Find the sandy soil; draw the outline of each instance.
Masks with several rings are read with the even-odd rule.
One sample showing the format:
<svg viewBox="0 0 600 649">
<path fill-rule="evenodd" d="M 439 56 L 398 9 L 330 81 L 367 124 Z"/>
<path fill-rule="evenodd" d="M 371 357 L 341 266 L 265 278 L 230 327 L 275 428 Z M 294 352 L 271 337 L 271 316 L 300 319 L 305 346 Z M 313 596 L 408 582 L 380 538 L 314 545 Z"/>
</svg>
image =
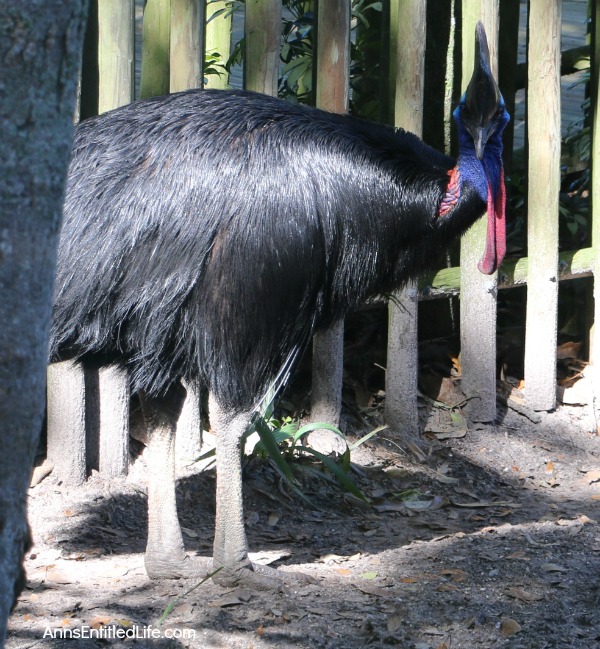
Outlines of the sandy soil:
<svg viewBox="0 0 600 649">
<path fill-rule="evenodd" d="M 541 414 L 537 424 L 511 409 L 503 411 L 496 426 L 471 426 L 466 432 L 453 422 L 445 434 L 438 424 L 448 413 L 423 402 L 424 429 L 438 430 L 422 436 L 421 450 L 404 448 L 385 430 L 354 453 L 353 475 L 372 504 L 365 505 L 346 495 L 317 464 L 297 464 L 295 470 L 311 508 L 286 485 L 268 462 L 251 459 L 246 466 L 245 499 L 250 548 L 283 570 L 302 571 L 314 577 L 317 583 L 292 587 L 283 593 L 263 593 L 221 588 L 209 582 L 197 586 L 192 580 L 150 582 L 143 569 L 146 522 L 142 458 L 128 479 L 108 481 L 97 475 L 76 491 L 59 485 L 52 474 L 30 490 L 30 511 L 35 547 L 26 559 L 29 583 L 10 621 L 8 648 L 43 647 L 231 647 L 262 649 L 324 647 L 339 649 L 394 646 L 419 649 L 600 647 L 599 585 L 600 553 L 600 440 L 591 407 L 561 406 L 555 413 Z M 209 470 L 183 475 L 177 494 L 188 552 L 210 556 L 214 516 L 214 472 Z M 349 425 L 362 433 L 378 424 L 377 406 L 349 419 Z M 101 631 L 109 639 L 69 638 Z M 160 615 L 174 602 L 173 608 L 159 627 Z"/>
</svg>

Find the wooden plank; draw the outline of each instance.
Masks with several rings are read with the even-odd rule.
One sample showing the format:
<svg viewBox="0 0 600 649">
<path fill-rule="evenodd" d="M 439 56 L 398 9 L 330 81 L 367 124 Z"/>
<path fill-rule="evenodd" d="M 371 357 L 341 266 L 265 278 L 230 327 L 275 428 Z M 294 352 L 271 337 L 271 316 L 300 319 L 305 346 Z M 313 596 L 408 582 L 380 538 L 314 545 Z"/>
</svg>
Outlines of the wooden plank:
<svg viewBox="0 0 600 649">
<path fill-rule="evenodd" d="M 201 419 L 201 393 L 198 385 L 190 383 L 183 383 L 186 390 L 186 396 L 182 411 L 177 424 L 175 443 L 175 458 L 178 466 L 187 466 L 200 456 L 203 442 L 203 435 Z"/>
<path fill-rule="evenodd" d="M 47 415 L 47 458 L 53 462 L 55 475 L 66 485 L 79 485 L 85 481 L 87 471 L 86 464 L 86 420 L 85 397 L 85 379 L 83 366 L 70 361 L 51 364 L 47 370 L 47 392 L 48 396 Z"/>
<path fill-rule="evenodd" d="M 142 61 L 140 94 L 141 98 L 145 98 L 168 94 L 170 85 L 169 81 L 170 73 L 170 19 L 171 15 L 170 0 L 147 0 L 144 11 L 142 31 Z"/>
<path fill-rule="evenodd" d="M 192 88 L 200 88 L 202 84 L 203 72 L 202 67 L 204 51 L 204 29 L 205 3 L 197 0 L 171 0 L 170 66 L 170 92 L 175 92 Z"/>
<path fill-rule="evenodd" d="M 350 18 L 350 2 L 346 0 L 329 0 L 318 4 L 316 75 L 316 103 L 318 107 L 334 112 L 347 113 L 349 94 Z M 311 420 L 339 425 L 341 409 L 343 363 L 343 347 L 344 327 L 343 322 L 338 322 L 328 331 L 319 333 L 313 340 L 313 361 L 311 411 Z M 309 435 L 309 442 L 315 448 L 325 453 L 340 449 L 339 438 L 326 430 L 316 430 Z"/>
<path fill-rule="evenodd" d="M 87 369 L 86 389 L 87 395 L 87 424 L 88 466 L 92 460 L 100 473 L 110 477 L 128 473 L 129 455 L 129 386 L 127 372 L 115 366 L 98 369 Z M 135 30 L 135 3 L 131 0 L 102 0 L 99 4 L 99 110 L 103 112 L 131 102 L 134 98 Z M 87 389 L 90 385 L 89 375 L 92 371 L 95 376 L 94 384 L 97 392 L 93 394 Z M 97 451 L 97 458 L 92 458 L 93 451 Z"/>
<path fill-rule="evenodd" d="M 600 163 L 596 162 L 600 160 L 600 3 L 596 2 L 592 12 L 592 62 L 590 83 L 592 116 L 592 127 L 591 158 L 592 162 L 591 173 L 592 217 L 592 247 L 596 269 L 600 269 Z M 595 271 L 593 287 L 594 309 L 594 324 L 590 333 L 590 361 L 596 369 L 600 364 L 600 276 Z"/>
<path fill-rule="evenodd" d="M 391 429 L 408 437 L 415 437 L 419 433 L 417 400 L 418 376 L 418 294 L 416 282 L 411 282 L 404 289 L 396 293 L 395 299 L 389 302 L 386 383 L 385 418 Z M 422 0 L 392 0 L 390 8 L 390 85 L 394 124 L 418 135 L 422 134 L 427 3 Z"/>
<path fill-rule="evenodd" d="M 101 369 L 101 382 L 96 369 L 84 371 L 82 366 L 68 361 L 48 367 L 48 455 L 55 465 L 55 472 L 68 484 L 79 484 L 85 480 L 88 467 L 101 465 L 102 471 L 109 475 L 122 475 L 128 470 L 128 382 L 126 374 L 114 368 Z M 104 0 L 98 3 L 98 108 L 101 113 L 133 101 L 134 93 L 135 21 L 133 0 Z M 102 396 L 89 394 L 87 376 L 90 371 L 95 375 L 95 387 L 102 385 Z"/>
<path fill-rule="evenodd" d="M 460 267 L 443 268 L 434 273 L 422 277 L 418 283 L 419 293 L 419 299 L 423 300 L 448 297 L 450 295 L 458 295 L 460 291 Z M 560 281 L 590 276 L 598 263 L 596 250 L 592 247 L 573 251 L 560 252 L 558 267 Z M 501 266 L 498 276 L 498 288 L 503 289 L 516 287 L 527 284 L 529 259 L 526 257 L 515 259 L 507 259 Z"/>
<path fill-rule="evenodd" d="M 529 63 L 528 96 L 528 135 L 529 145 L 528 168 L 528 250 L 535 255 L 535 264 L 530 265 L 528 275 L 528 293 L 526 317 L 525 373 L 525 393 L 529 407 L 538 410 L 550 410 L 556 406 L 556 361 L 558 286 L 558 229 L 560 174 L 560 151 L 561 137 L 560 102 L 561 1 L 557 0 L 540 0 L 530 4 L 528 57 Z"/>
<path fill-rule="evenodd" d="M 224 0 L 220 2 L 212 2 L 206 5 L 205 48 L 205 56 L 209 61 L 216 57 L 219 62 L 225 64 L 229 58 L 231 49 L 231 33 L 232 17 L 230 12 L 228 11 L 227 2 Z M 229 74 L 223 70 L 223 74 L 216 75 L 216 74 L 207 75 L 204 85 L 205 88 L 215 88 L 224 89 L 229 87 Z M 213 18 L 217 12 L 222 12 L 217 16 Z"/>
<path fill-rule="evenodd" d="M 494 421 L 496 417 L 496 317 L 497 273 L 490 276 L 478 272 L 477 265 L 485 244 L 487 218 L 481 218 L 461 240 L 461 283 L 460 306 L 461 358 L 463 371 L 462 384 L 463 392 L 470 398 L 467 408 L 467 415 L 471 421 Z M 490 52 L 492 70 L 497 79 L 497 64 L 499 12 L 498 0 L 465 0 L 463 4 L 462 33 L 463 66 L 462 71 L 462 87 L 464 92 L 471 77 L 474 63 L 474 35 L 477 21 L 482 20 L 486 30 Z"/>
<path fill-rule="evenodd" d="M 98 5 L 98 50 L 99 96 L 98 106 L 99 114 L 130 102 L 134 96 L 135 32 L 135 5 L 134 0 L 102 0 Z"/>
<path fill-rule="evenodd" d="M 276 95 L 278 88 L 280 49 L 282 18 L 282 5 L 281 0 L 246 0 L 245 30 L 244 84 L 246 89 L 271 95 Z"/>
</svg>

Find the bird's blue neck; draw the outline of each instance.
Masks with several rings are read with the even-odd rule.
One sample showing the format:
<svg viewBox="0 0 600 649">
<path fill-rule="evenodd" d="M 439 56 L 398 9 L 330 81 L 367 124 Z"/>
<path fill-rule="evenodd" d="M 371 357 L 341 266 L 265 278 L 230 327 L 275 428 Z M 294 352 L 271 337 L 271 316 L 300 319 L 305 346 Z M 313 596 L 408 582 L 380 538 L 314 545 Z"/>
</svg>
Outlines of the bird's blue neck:
<svg viewBox="0 0 600 649">
<path fill-rule="evenodd" d="M 488 195 L 488 177 L 486 173 L 485 158 L 489 157 L 487 146 L 483 161 L 477 158 L 475 150 L 473 139 L 462 125 L 459 124 L 458 132 L 459 140 L 459 154 L 456 167 L 460 170 L 461 181 L 468 181 L 476 190 L 483 201 L 487 203 Z"/>
</svg>

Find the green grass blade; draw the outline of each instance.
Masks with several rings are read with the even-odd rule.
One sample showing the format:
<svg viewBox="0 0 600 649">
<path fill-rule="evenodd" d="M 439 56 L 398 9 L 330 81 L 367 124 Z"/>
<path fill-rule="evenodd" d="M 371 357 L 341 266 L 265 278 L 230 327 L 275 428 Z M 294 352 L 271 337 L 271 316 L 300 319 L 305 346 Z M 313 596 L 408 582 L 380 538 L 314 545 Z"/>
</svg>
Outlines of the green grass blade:
<svg viewBox="0 0 600 649">
<path fill-rule="evenodd" d="M 370 502 L 368 498 L 364 495 L 358 487 L 350 477 L 335 461 L 319 452 L 309 447 L 302 447 L 301 451 L 312 455 L 321 461 L 324 465 L 338 480 L 347 491 L 364 502 Z"/>
<path fill-rule="evenodd" d="M 264 447 L 280 472 L 293 486 L 297 483 L 289 465 L 283 456 L 274 436 L 264 419 L 258 416 L 253 423 L 256 430 Z"/>
</svg>

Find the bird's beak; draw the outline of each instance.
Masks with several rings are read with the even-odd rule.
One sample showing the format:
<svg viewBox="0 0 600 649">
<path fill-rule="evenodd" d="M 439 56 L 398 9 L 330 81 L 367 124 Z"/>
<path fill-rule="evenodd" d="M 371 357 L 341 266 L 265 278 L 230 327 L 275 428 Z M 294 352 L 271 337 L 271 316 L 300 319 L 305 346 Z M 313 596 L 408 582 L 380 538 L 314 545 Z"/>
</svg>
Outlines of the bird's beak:
<svg viewBox="0 0 600 649">
<path fill-rule="evenodd" d="M 478 160 L 482 160 L 483 158 L 485 146 L 487 138 L 485 136 L 484 127 L 476 127 L 471 133 L 473 138 L 475 151 Z"/>
<path fill-rule="evenodd" d="M 474 70 L 463 99 L 466 110 L 466 116 L 464 120 L 464 125 L 473 138 L 477 158 L 482 160 L 485 145 L 490 135 L 490 128 L 494 126 L 495 117 L 499 108 L 503 103 L 499 87 L 491 71 L 489 50 L 485 31 L 481 22 L 479 22 L 476 29 Z"/>
</svg>

